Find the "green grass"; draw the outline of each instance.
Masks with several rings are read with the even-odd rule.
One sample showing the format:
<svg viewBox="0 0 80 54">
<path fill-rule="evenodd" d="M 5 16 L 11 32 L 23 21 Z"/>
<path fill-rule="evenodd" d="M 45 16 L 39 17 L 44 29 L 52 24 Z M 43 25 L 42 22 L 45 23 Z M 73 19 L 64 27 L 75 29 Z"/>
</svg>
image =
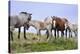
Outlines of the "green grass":
<svg viewBox="0 0 80 54">
<path fill-rule="evenodd" d="M 17 33 L 14 33 L 14 41 L 10 41 L 11 43 L 11 49 L 12 53 L 21 53 L 25 52 L 23 53 L 28 52 L 35 52 L 48 51 L 53 51 L 64 50 L 68 50 L 77 49 L 78 48 L 78 44 L 77 41 L 74 40 L 74 38 L 68 39 L 70 38 L 66 39 L 62 38 L 58 38 L 56 39 L 52 38 L 52 40 L 48 42 L 46 40 L 46 35 L 40 36 L 36 36 L 38 35 L 31 33 L 27 33 L 26 35 L 27 39 L 26 41 L 23 37 L 23 33 L 21 33 L 21 38 L 22 39 L 18 40 L 17 35 Z M 40 41 L 38 40 L 40 37 Z"/>
</svg>

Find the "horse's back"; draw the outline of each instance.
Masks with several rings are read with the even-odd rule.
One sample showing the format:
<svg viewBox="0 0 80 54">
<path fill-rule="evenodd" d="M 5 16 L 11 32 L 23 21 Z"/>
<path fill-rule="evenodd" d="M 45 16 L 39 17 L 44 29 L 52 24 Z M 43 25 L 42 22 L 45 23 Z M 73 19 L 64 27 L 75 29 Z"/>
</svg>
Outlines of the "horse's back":
<svg viewBox="0 0 80 54">
<path fill-rule="evenodd" d="M 46 23 L 42 21 L 34 21 L 33 24 L 35 24 L 36 27 L 40 29 L 45 29 L 46 27 Z"/>
<path fill-rule="evenodd" d="M 45 26 L 44 22 L 39 22 L 40 28 L 44 28 Z"/>
<path fill-rule="evenodd" d="M 57 25 L 61 27 L 64 26 L 64 21 L 62 19 L 58 18 L 56 20 L 57 22 L 55 23 L 59 24 Z"/>
</svg>

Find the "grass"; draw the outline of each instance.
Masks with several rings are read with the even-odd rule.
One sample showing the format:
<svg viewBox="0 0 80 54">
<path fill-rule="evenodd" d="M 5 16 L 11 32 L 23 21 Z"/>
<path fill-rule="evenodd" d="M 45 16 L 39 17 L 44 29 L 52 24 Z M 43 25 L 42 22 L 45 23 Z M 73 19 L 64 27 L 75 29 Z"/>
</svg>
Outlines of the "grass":
<svg viewBox="0 0 80 54">
<path fill-rule="evenodd" d="M 14 41 L 10 41 L 11 47 L 12 54 L 13 53 L 20 53 L 31 52 L 35 52 L 48 51 L 52 51 L 65 50 L 71 50 L 79 48 L 78 47 L 78 45 L 77 40 L 76 42 L 74 38 L 71 38 L 65 39 L 63 38 L 58 38 L 56 39 L 52 38 L 52 40 L 48 42 L 46 40 L 46 35 L 40 36 L 36 36 L 38 35 L 31 33 L 27 33 L 26 35 L 27 39 L 26 41 L 23 37 L 23 33 L 21 33 L 21 37 L 20 41 L 17 37 L 17 33 L 15 31 L 14 36 Z M 40 37 L 40 41 L 38 40 Z"/>
</svg>

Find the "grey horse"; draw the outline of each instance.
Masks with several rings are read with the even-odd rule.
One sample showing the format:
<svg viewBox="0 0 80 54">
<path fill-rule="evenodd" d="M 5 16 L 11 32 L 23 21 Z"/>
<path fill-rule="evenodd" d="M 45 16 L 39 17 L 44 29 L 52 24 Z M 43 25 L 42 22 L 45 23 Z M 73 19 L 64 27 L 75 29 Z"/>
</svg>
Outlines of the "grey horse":
<svg viewBox="0 0 80 54">
<path fill-rule="evenodd" d="M 69 22 L 68 25 L 67 29 L 69 30 L 69 37 L 72 37 L 73 32 L 74 33 L 76 37 L 78 33 L 78 25 L 77 24 L 73 24 Z"/>
<path fill-rule="evenodd" d="M 12 41 L 13 39 L 13 32 L 15 28 L 18 28 L 19 29 L 18 34 L 18 38 L 20 38 L 20 29 L 23 25 L 24 27 L 24 38 L 26 39 L 25 31 L 25 27 L 28 29 L 29 28 L 28 23 L 31 19 L 31 15 L 33 14 L 25 12 L 20 12 L 19 15 L 11 16 L 9 16 L 10 22 L 9 21 L 10 25 L 10 28 L 9 26 L 10 30 L 11 31 L 9 31 L 11 35 Z M 25 24 L 26 24 L 26 25 L 25 26 Z"/>
</svg>

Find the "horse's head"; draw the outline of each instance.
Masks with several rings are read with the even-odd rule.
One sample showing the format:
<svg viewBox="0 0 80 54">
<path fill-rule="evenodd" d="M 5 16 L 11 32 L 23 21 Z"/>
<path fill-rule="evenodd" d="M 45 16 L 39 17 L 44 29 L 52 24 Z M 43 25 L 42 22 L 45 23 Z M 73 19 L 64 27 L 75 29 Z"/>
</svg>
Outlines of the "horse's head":
<svg viewBox="0 0 80 54">
<path fill-rule="evenodd" d="M 27 29 L 31 26 L 29 26 L 29 20 L 30 22 L 32 17 L 30 16 L 33 14 L 25 12 L 20 12 L 19 16 L 22 18 L 23 18 L 24 24 Z"/>
<path fill-rule="evenodd" d="M 28 17 L 28 19 L 26 20 L 30 21 L 31 20 L 31 16 L 32 14 L 31 13 L 27 13 Z"/>
<path fill-rule="evenodd" d="M 52 24 L 52 18 L 50 17 L 46 17 L 44 20 L 44 22 L 48 24 Z"/>
<path fill-rule="evenodd" d="M 26 19 L 24 20 L 30 21 L 31 19 L 31 15 L 33 14 L 25 12 L 20 12 L 20 16 L 24 18 Z"/>
<path fill-rule="evenodd" d="M 56 26 L 56 16 L 51 16 L 52 20 L 52 27 L 55 28 Z"/>
</svg>

